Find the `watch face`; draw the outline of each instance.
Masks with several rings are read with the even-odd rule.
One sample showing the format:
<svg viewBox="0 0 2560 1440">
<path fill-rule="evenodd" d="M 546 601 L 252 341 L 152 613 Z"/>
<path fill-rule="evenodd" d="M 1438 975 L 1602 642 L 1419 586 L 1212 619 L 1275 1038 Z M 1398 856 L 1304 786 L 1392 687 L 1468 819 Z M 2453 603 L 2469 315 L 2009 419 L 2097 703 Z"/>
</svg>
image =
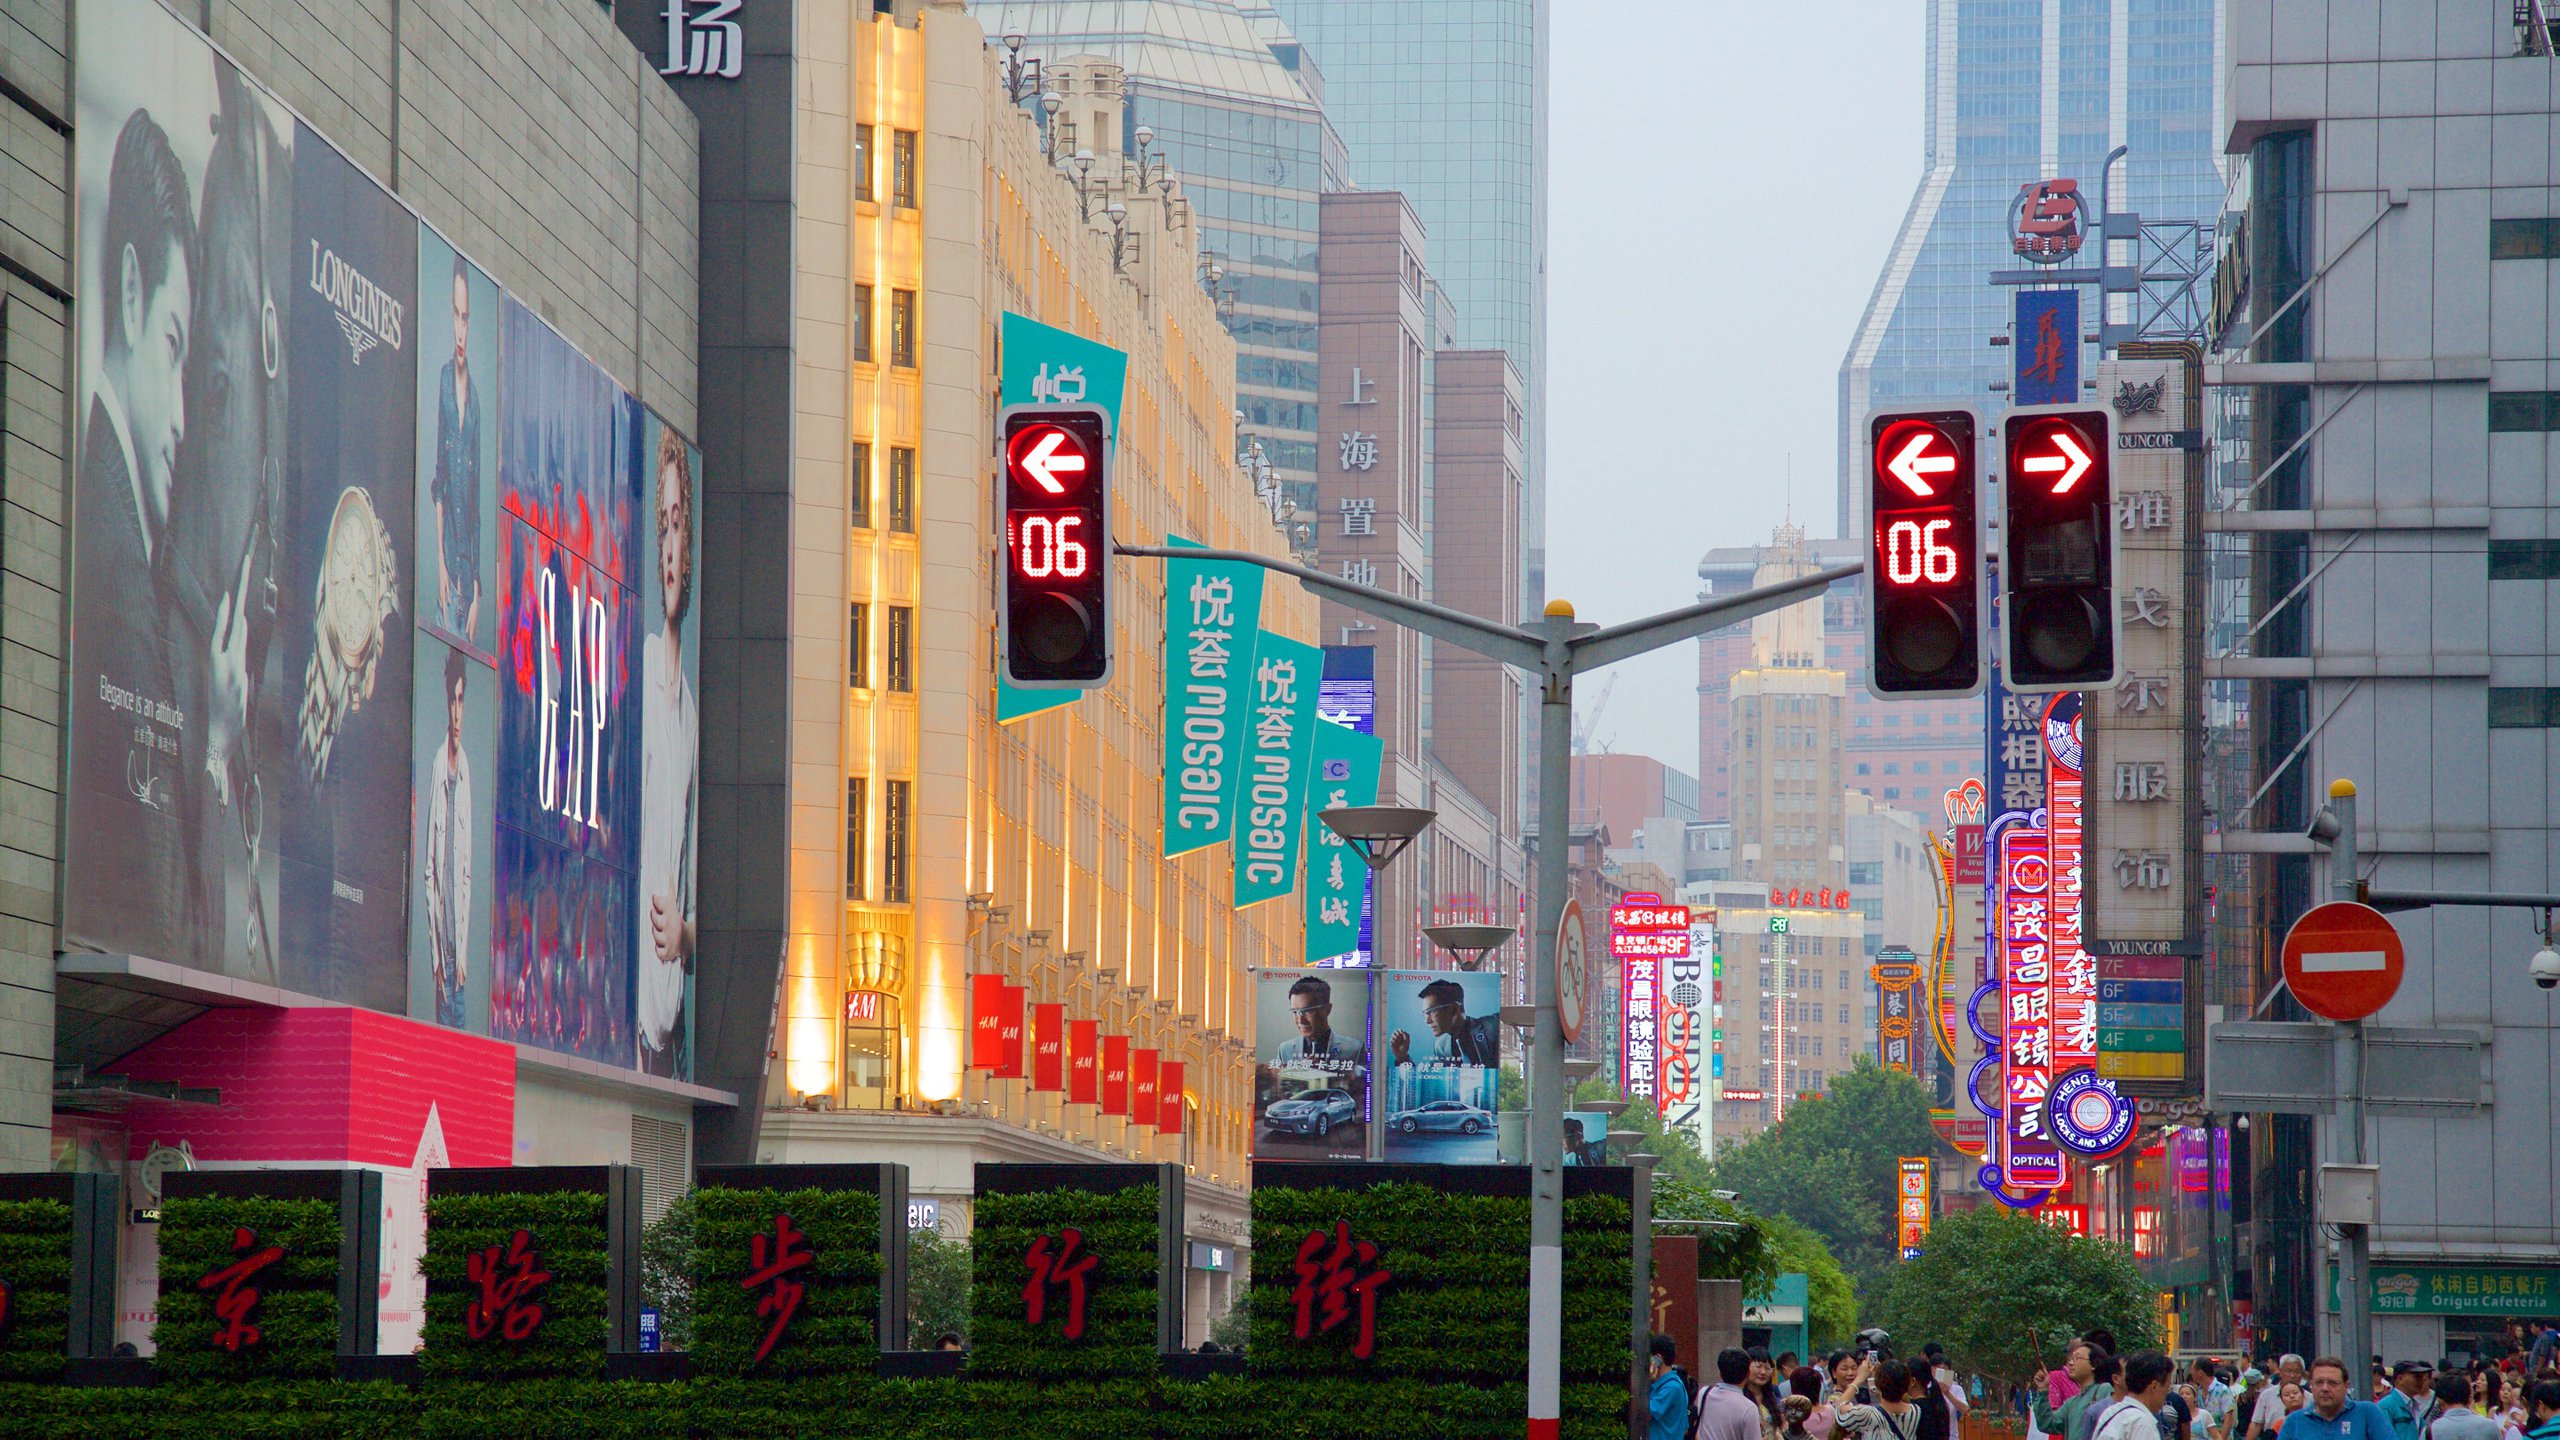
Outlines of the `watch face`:
<svg viewBox="0 0 2560 1440">
<path fill-rule="evenodd" d="M 390 563 L 384 532 L 364 490 L 351 488 L 342 493 L 334 515 L 324 558 L 324 623 L 337 648 L 341 662 L 351 668 L 359 666 L 379 641 L 379 624 L 384 612 L 383 601 L 390 588 Z"/>
</svg>

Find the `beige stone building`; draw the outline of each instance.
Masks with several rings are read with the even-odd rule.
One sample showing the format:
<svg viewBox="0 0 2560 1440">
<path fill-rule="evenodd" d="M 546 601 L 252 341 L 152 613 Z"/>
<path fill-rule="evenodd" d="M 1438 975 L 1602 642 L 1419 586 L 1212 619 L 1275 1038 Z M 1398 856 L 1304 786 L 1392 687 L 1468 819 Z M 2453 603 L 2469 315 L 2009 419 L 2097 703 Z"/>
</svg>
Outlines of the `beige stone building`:
<svg viewBox="0 0 2560 1440">
<path fill-rule="evenodd" d="M 1815 598 L 1752 621 L 1750 663 L 1730 679 L 1729 765 L 1736 875 L 1790 888 L 1844 886 L 1847 859 L 1841 829 L 1844 672 L 1825 660 L 1822 602 Z M 1755 587 L 1814 572 L 1800 528 L 1781 527 L 1770 558 L 1755 576 Z"/>
<path fill-rule="evenodd" d="M 1162 571 L 1157 561 L 1115 561 L 1113 679 L 1065 706 L 1004 725 L 996 719 L 994 423 L 1002 317 L 1008 310 L 1128 353 L 1111 503 L 1114 534 L 1140 540 L 1172 533 L 1282 557 L 1286 540 L 1234 464 L 1234 354 L 1211 300 L 1196 284 L 1192 210 L 1175 184 L 1147 182 L 1121 153 L 1119 67 L 1087 56 L 1049 69 L 1092 165 L 1051 164 L 1034 111 L 1009 103 L 997 49 L 955 4 L 893 15 L 799 8 L 795 438 L 788 506 L 795 539 L 791 694 L 791 923 L 761 1154 L 775 1161 L 902 1160 L 948 1231 L 964 1231 L 973 1162 L 1118 1158 L 1186 1163 L 1191 1233 L 1231 1251 L 1245 1241 L 1253 967 L 1296 961 L 1302 933 L 1294 900 L 1234 911 L 1225 847 L 1166 861 L 1160 832 Z M 1186 1065 L 1183 1133 L 1168 1135 L 967 1067 L 969 976 L 986 972 Z M 1312 641 L 1316 606 L 1291 582 L 1267 586 L 1265 627 Z M 1224 1307 L 1236 1274 L 1191 1272 L 1193 1335 Z"/>
</svg>

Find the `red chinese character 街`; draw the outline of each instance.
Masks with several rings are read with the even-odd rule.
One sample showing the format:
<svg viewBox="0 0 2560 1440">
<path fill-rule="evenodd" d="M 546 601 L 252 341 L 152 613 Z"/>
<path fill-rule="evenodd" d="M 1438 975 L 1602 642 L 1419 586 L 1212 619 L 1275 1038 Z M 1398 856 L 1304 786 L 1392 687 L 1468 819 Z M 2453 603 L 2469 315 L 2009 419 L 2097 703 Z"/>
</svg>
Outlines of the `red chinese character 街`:
<svg viewBox="0 0 2560 1440">
<path fill-rule="evenodd" d="M 506 1247 L 492 1246 L 467 1258 L 466 1271 L 469 1280 L 480 1287 L 480 1296 L 466 1307 L 465 1320 L 467 1337 L 478 1341 L 497 1331 L 510 1343 L 528 1339 L 541 1325 L 545 1311 L 532 1293 L 554 1277 L 542 1269 L 527 1230 L 517 1229 Z"/>
<path fill-rule="evenodd" d="M 1043 1323 L 1049 1287 L 1062 1284 L 1067 1290 L 1067 1316 L 1062 1333 L 1066 1339 L 1078 1339 L 1083 1335 L 1087 1294 L 1086 1276 L 1098 1265 L 1098 1256 L 1082 1249 L 1083 1237 L 1079 1229 L 1068 1227 L 1058 1237 L 1042 1236 L 1034 1240 L 1024 1258 L 1031 1275 L 1023 1290 L 1027 1324 L 1036 1327 Z"/>
<path fill-rule="evenodd" d="M 248 1319 L 261 1297 L 260 1291 L 246 1282 L 285 1255 L 282 1246 L 258 1247 L 253 1230 L 236 1227 L 232 1251 L 237 1258 L 230 1264 L 206 1274 L 196 1283 L 199 1290 L 221 1289 L 214 1301 L 215 1314 L 223 1323 L 214 1336 L 215 1345 L 235 1353 L 260 1342 L 263 1331 Z"/>
<path fill-rule="evenodd" d="M 750 1238 L 751 1273 L 740 1281 L 741 1288 L 751 1291 L 769 1286 L 769 1291 L 757 1300 L 756 1312 L 759 1317 L 770 1317 L 772 1322 L 749 1364 L 760 1364 L 777 1345 L 805 1294 L 805 1285 L 789 1278 L 790 1274 L 813 1263 L 815 1253 L 806 1246 L 806 1234 L 797 1230 L 788 1214 L 775 1215 L 773 1236 L 758 1235 Z"/>
<path fill-rule="evenodd" d="M 1299 1248 L 1295 1265 L 1298 1281 L 1294 1296 L 1297 1312 L 1293 1334 L 1302 1340 L 1315 1333 L 1328 1333 L 1351 1317 L 1353 1298 L 1357 1301 L 1358 1328 L 1351 1354 L 1365 1360 L 1373 1354 L 1376 1295 L 1391 1279 L 1391 1272 L 1383 1268 L 1361 1271 L 1375 1261 L 1378 1253 L 1373 1243 L 1352 1240 L 1347 1223 L 1339 1220 L 1330 1238 L 1322 1229 L 1310 1232 Z"/>
</svg>

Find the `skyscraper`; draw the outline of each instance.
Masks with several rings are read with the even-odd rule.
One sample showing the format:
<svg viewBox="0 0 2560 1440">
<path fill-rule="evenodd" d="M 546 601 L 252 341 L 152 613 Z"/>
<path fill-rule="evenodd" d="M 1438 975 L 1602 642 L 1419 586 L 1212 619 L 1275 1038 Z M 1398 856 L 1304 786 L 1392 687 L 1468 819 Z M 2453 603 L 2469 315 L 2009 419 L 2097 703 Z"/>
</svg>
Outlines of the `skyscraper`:
<svg viewBox="0 0 2560 1440">
<path fill-rule="evenodd" d="M 1423 223 L 1435 276 L 1454 304 L 1459 347 L 1506 350 L 1523 376 L 1528 415 L 1523 614 L 1534 614 L 1543 600 L 1548 39 L 1548 0 L 1268 0 L 1323 75 L 1322 105 L 1349 152 L 1352 184 L 1404 192 Z"/>
<path fill-rule="evenodd" d="M 2130 152 L 2113 170 L 2112 208 L 2158 219 L 2210 220 L 2222 206 L 2216 90 L 2222 31 L 2216 0 L 1929 0 L 1924 174 L 1840 371 L 1838 513 L 1842 535 L 1863 532 L 1862 505 L 1851 482 L 1866 461 L 1859 420 L 1875 402 L 1914 397 L 1984 400 L 2010 367 L 2008 353 L 1987 344 L 2009 324 L 2010 292 L 1987 283 L 1992 269 L 2018 267 L 2008 244 L 2008 209 L 2022 184 L 2045 178 L 2074 177 L 2095 200 L 2107 154 L 2121 144 Z M 2094 308 L 2083 312 L 2083 330 L 2096 329 Z"/>
<path fill-rule="evenodd" d="M 1107 57 L 1125 68 L 1128 101 L 1121 133 L 1108 144 L 1134 164 L 1160 160 L 1198 212 L 1201 246 L 1225 270 L 1218 287 L 1233 297 L 1227 324 L 1237 343 L 1239 434 L 1260 441 L 1277 477 L 1297 499 L 1302 518 L 1313 518 L 1317 503 L 1317 196 L 1346 188 L 1343 146 L 1326 118 L 1323 77 L 1303 61 L 1299 46 L 1267 4 L 1221 0 L 1117 0 L 1069 5 L 1038 0 L 976 0 L 971 10 L 990 37 L 1020 36 L 1022 55 L 1053 63 L 1078 55 Z M 1055 150 L 1072 175 L 1077 151 L 1105 152 L 1094 137 L 1060 133 Z"/>
</svg>

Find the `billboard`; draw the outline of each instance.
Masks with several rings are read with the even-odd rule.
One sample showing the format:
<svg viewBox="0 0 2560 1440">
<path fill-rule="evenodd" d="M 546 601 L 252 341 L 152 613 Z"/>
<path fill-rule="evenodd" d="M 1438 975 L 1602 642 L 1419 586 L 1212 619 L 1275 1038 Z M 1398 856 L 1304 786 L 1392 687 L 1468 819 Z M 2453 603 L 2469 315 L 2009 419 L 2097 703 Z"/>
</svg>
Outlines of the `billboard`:
<svg viewBox="0 0 2560 1440">
<path fill-rule="evenodd" d="M 1441 972 L 1390 971 L 1378 973 L 1384 1159 L 1392 1162 L 1491 1163 L 1496 1159 L 1499 1070 L 1504 1037 L 1499 1015 L 1501 974 L 1487 971 Z"/>
<path fill-rule="evenodd" d="M 694 649 L 686 623 L 698 452 L 676 435 L 664 443 L 684 460 L 675 567 L 642 556 L 657 426 L 618 386 L 155 0 L 79 0 L 79 282 L 106 302 L 80 307 L 63 894 L 66 944 L 158 960 L 624 1064 L 680 1074 L 691 946 Z M 631 1014 L 642 937 L 662 968 L 653 1053 Z M 664 756 L 641 837 L 643 728 Z"/>
<path fill-rule="evenodd" d="M 1655 1100 L 1658 1107 L 1667 1105 L 1661 1007 L 1666 986 L 1665 963 L 1674 958 L 1685 960 L 1691 952 L 1690 915 L 1686 906 L 1664 904 L 1657 894 L 1630 891 L 1610 910 L 1610 949 L 1621 970 L 1621 1088 L 1629 1098 Z"/>
<path fill-rule="evenodd" d="M 1711 1121 L 1710 1040 L 1714 1029 L 1709 966 L 1715 951 L 1715 911 L 1708 909 L 1691 910 L 1684 944 L 1663 960 L 1658 1014 L 1659 1104 L 1666 1126 L 1685 1128 L 1705 1145 Z"/>
<path fill-rule="evenodd" d="M 1367 972 L 1267 967 L 1257 977 L 1254 1156 L 1259 1160 L 1358 1160 L 1366 1158 L 1370 1065 L 1370 976 Z"/>
</svg>

